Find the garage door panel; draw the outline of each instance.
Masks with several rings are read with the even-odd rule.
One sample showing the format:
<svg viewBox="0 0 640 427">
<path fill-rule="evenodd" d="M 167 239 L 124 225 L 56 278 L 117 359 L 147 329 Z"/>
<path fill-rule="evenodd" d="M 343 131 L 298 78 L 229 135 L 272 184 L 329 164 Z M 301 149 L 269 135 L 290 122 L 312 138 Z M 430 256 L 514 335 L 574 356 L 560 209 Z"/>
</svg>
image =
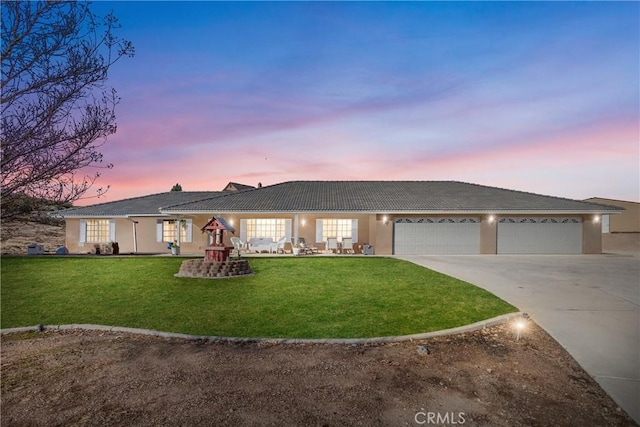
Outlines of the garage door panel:
<svg viewBox="0 0 640 427">
<path fill-rule="evenodd" d="M 398 221 L 395 225 L 394 253 L 399 255 L 422 254 L 478 254 L 480 250 L 480 224 L 478 219 L 457 219 L 443 218 L 444 219 L 414 220 L 407 222 Z"/>
<path fill-rule="evenodd" d="M 502 254 L 577 254 L 582 253 L 582 224 L 580 218 L 503 218 L 498 222 L 497 239 L 497 253 Z"/>
</svg>

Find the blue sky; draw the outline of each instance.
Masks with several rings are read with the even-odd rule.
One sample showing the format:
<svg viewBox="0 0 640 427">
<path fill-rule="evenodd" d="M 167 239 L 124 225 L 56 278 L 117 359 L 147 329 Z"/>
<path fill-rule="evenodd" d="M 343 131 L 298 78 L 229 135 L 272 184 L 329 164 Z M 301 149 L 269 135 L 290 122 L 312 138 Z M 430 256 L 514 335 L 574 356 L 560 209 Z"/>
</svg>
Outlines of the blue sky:
<svg viewBox="0 0 640 427">
<path fill-rule="evenodd" d="M 119 34 L 135 43 L 136 57 L 120 61 L 112 68 L 109 82 L 123 99 L 117 110 L 118 130 L 102 148 L 106 160 L 116 166 L 101 176 L 99 184 L 112 186 L 104 201 L 169 190 L 178 181 L 185 190 L 220 190 L 228 181 L 267 185 L 288 180 L 457 180 L 579 199 L 594 196 L 640 201 L 640 45 L 640 4 L 636 2 L 96 2 L 92 9 L 101 15 L 113 10 L 122 25 Z"/>
</svg>

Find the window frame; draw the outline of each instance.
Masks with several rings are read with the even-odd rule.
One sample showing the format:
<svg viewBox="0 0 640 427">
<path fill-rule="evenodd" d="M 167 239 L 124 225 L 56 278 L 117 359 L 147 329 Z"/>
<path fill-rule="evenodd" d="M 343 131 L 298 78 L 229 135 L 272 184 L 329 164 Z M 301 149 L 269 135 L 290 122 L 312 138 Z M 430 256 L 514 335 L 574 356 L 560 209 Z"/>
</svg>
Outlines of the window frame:
<svg viewBox="0 0 640 427">
<path fill-rule="evenodd" d="M 321 243 L 326 242 L 329 237 L 336 237 L 340 243 L 345 238 L 351 238 L 354 244 L 358 242 L 358 220 L 353 218 L 318 218 L 316 221 L 316 243 Z"/>
<path fill-rule="evenodd" d="M 86 223 L 86 243 L 106 243 L 110 241 L 110 221 L 107 219 L 88 219 Z"/>
<path fill-rule="evenodd" d="M 192 219 L 161 218 L 163 219 L 157 219 L 156 226 L 156 241 L 159 243 L 170 243 L 175 241 L 179 241 L 181 243 L 191 243 L 193 238 L 193 226 Z M 177 236 L 175 232 L 176 224 L 180 220 L 180 240 L 177 239 Z"/>
<path fill-rule="evenodd" d="M 116 240 L 115 220 L 111 218 L 80 218 L 79 243 L 82 247 L 85 243 L 90 244 L 101 244 L 115 242 Z"/>
<path fill-rule="evenodd" d="M 162 242 L 167 243 L 177 241 L 176 224 L 177 220 L 166 219 L 162 221 Z M 180 242 L 187 242 L 187 229 L 186 224 L 184 225 L 181 224 L 180 229 Z"/>
<path fill-rule="evenodd" d="M 241 227 L 240 232 L 240 236 L 241 240 L 247 242 L 254 238 L 271 238 L 274 242 L 284 237 L 290 240 L 291 238 L 292 220 L 288 218 L 249 218 L 240 220 Z M 272 221 L 272 225 L 268 223 Z"/>
</svg>

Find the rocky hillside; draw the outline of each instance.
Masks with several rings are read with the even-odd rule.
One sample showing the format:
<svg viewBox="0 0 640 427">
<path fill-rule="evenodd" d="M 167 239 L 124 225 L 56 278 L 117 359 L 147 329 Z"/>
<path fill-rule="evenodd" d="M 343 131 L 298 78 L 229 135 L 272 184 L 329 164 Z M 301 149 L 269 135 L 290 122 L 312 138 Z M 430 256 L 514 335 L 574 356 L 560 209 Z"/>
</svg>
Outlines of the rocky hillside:
<svg viewBox="0 0 640 427">
<path fill-rule="evenodd" d="M 34 243 L 42 244 L 46 252 L 51 253 L 55 253 L 56 249 L 65 244 L 65 224 L 59 225 L 44 224 L 39 222 L 25 220 L 21 221 L 1 222 L 0 235 L 1 239 L 0 246 L 0 252 L 4 255 L 8 254 L 19 255 L 23 255 L 27 254 L 27 246 Z"/>
</svg>

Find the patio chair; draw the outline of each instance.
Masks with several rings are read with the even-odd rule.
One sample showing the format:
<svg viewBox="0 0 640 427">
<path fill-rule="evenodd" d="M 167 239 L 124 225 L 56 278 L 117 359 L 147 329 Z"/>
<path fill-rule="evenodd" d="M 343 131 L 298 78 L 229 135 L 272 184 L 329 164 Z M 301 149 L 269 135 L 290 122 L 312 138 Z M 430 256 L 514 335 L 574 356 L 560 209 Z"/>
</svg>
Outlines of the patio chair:
<svg viewBox="0 0 640 427">
<path fill-rule="evenodd" d="M 298 242 L 304 254 L 317 254 L 318 252 L 318 248 L 316 247 L 311 246 L 307 245 L 304 238 L 300 238 L 299 237 Z"/>
<path fill-rule="evenodd" d="M 275 251 L 276 254 L 280 252 L 284 254 L 285 253 L 285 249 L 286 237 L 284 237 L 272 244 L 272 251 Z"/>
<path fill-rule="evenodd" d="M 234 248 L 237 252 L 237 256 L 240 257 L 240 251 L 244 249 L 245 248 L 245 244 L 240 238 L 236 237 L 231 237 L 231 244 L 232 242 Z"/>
<path fill-rule="evenodd" d="M 327 250 L 333 252 L 338 253 L 339 248 L 338 243 L 337 237 L 328 237 L 327 240 Z"/>
<path fill-rule="evenodd" d="M 342 253 L 351 253 L 351 254 L 355 253 L 353 249 L 353 239 L 351 238 L 343 238 L 342 243 Z"/>
</svg>

